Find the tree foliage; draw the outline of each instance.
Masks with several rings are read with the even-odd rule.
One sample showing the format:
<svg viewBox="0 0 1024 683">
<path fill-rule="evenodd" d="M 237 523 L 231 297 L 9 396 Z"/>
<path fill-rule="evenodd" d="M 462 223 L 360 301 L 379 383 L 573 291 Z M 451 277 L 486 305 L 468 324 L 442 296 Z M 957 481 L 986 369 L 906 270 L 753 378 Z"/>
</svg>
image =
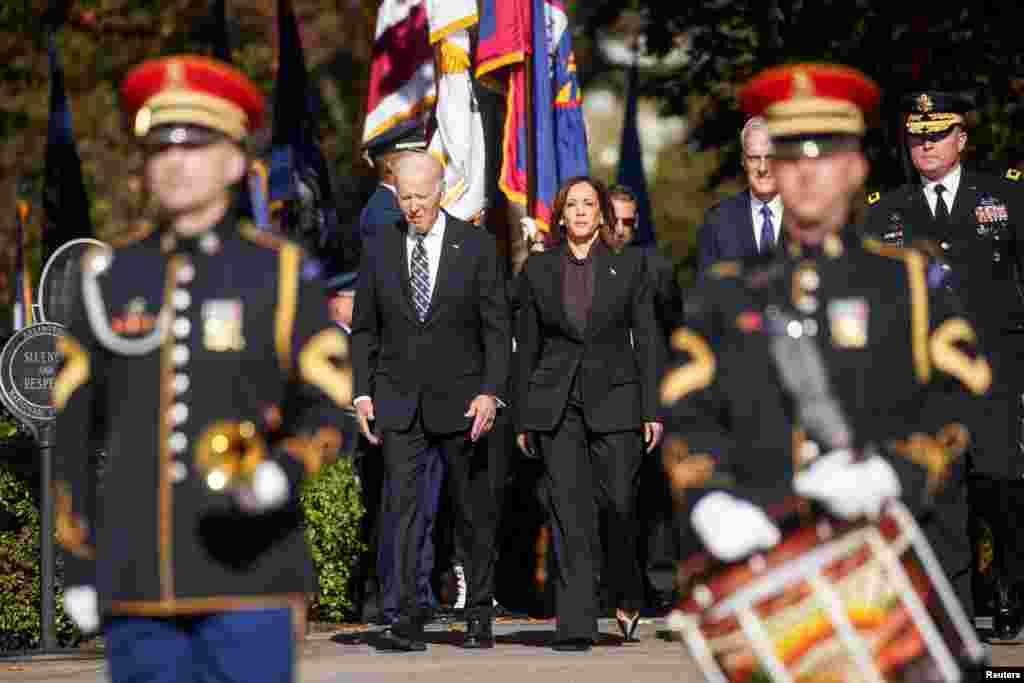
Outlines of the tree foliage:
<svg viewBox="0 0 1024 683">
<path fill-rule="evenodd" d="M 23 176 L 33 181 L 35 189 L 29 235 L 29 255 L 38 276 L 38 243 L 42 209 L 40 201 L 48 111 L 48 69 L 44 20 L 53 4 L 71 5 L 57 38 L 72 112 L 73 129 L 81 158 L 97 238 L 110 239 L 130 229 L 147 211 L 141 191 L 141 158 L 118 110 L 117 87 L 129 69 L 143 60 L 178 53 L 212 54 L 212 0 L 12 0 L 0 4 L 0 306 L 11 301 L 9 274 L 13 264 L 15 183 Z M 361 0 L 292 0 L 302 29 L 306 60 L 322 95 L 321 137 L 325 154 L 341 186 L 339 213 L 361 202 L 370 171 L 360 164 L 356 150 L 361 103 L 364 97 L 375 3 Z M 276 66 L 275 0 L 228 0 L 227 9 L 233 61 L 271 97 Z M 9 316 L 2 316 L 0 328 L 6 326 Z"/>
<path fill-rule="evenodd" d="M 805 61 L 839 62 L 861 69 L 881 86 L 884 94 L 877 123 L 867 140 L 869 156 L 873 159 L 873 183 L 885 185 L 900 182 L 905 174 L 896 134 L 899 119 L 898 102 L 904 91 L 929 88 L 965 91 L 974 96 L 977 106 L 971 129 L 970 152 L 979 164 L 997 166 L 1018 163 L 1024 156 L 1024 114 L 1019 103 L 1024 87 L 1024 56 L 1020 51 L 1019 28 L 1024 12 L 1020 4 L 989 1 L 973 3 L 932 2 L 926 5 L 875 0 L 833 0 L 781 2 L 777 0 L 698 0 L 686 3 L 645 3 L 647 47 L 661 54 L 684 42 L 691 58 L 682 68 L 660 80 L 656 87 L 668 110 L 684 111 L 697 119 L 692 138 L 699 146 L 727 148 L 726 165 L 739 159 L 736 132 L 743 122 L 735 98 L 738 87 L 758 70 L 778 64 Z M 700 111 L 687 111 L 695 95 L 705 96 Z"/>
</svg>

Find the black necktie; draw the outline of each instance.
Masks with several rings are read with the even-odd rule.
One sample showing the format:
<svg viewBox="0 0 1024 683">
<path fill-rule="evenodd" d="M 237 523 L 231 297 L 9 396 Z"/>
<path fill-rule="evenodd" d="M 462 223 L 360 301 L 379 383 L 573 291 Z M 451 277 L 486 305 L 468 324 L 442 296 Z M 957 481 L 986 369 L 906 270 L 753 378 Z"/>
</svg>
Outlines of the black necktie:
<svg viewBox="0 0 1024 683">
<path fill-rule="evenodd" d="M 763 218 L 760 237 L 759 253 L 764 254 L 771 252 L 774 246 L 775 237 L 771 210 L 767 204 L 762 204 L 761 211 Z"/>
<path fill-rule="evenodd" d="M 934 217 L 937 224 L 948 224 L 950 217 L 947 205 L 943 197 L 946 188 L 941 184 L 937 184 L 934 188 L 936 196 L 936 203 Z"/>
</svg>

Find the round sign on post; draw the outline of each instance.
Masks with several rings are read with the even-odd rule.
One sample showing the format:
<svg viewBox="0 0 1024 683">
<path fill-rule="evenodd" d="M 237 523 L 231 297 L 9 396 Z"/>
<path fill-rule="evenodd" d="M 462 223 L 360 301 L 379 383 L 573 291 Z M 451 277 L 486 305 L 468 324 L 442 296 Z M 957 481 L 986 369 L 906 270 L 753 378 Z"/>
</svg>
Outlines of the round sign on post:
<svg viewBox="0 0 1024 683">
<path fill-rule="evenodd" d="M 15 333 L 8 341 L 0 354 L 0 397 L 11 412 L 37 432 L 42 423 L 53 421 L 55 414 L 51 394 L 52 387 L 60 365 L 61 358 L 57 348 L 57 340 L 64 332 L 64 326 L 52 322 L 31 325 Z"/>
<path fill-rule="evenodd" d="M 41 561 L 40 566 L 40 597 L 41 639 L 43 648 L 51 650 L 56 647 L 54 508 L 51 493 L 53 485 L 53 464 L 54 422 L 56 415 L 51 391 L 62 361 L 57 343 L 65 328 L 57 323 L 45 322 L 28 326 L 18 331 L 8 340 L 0 354 L 0 398 L 13 415 L 25 423 L 34 433 L 39 446 L 41 507 L 40 516 Z"/>
</svg>

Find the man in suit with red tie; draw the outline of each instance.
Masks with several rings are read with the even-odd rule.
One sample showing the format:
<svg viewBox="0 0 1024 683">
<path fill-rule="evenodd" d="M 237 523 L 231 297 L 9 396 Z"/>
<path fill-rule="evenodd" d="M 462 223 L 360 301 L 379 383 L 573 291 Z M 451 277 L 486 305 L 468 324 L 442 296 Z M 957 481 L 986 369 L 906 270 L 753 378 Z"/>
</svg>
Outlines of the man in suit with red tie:
<svg viewBox="0 0 1024 683">
<path fill-rule="evenodd" d="M 702 278 L 712 264 L 718 261 L 740 260 L 760 254 L 770 254 L 780 239 L 783 207 L 772 171 L 772 144 L 763 117 L 753 117 L 747 121 L 740 133 L 744 169 L 748 182 L 748 189 L 724 199 L 708 211 L 698 233 L 699 273 Z"/>
<path fill-rule="evenodd" d="M 362 431 L 372 443 L 380 443 L 393 491 L 385 506 L 398 522 L 400 617 L 379 639 L 379 649 L 406 651 L 427 649 L 423 640 L 423 615 L 416 601 L 416 561 L 419 539 L 414 528 L 425 452 L 438 447 L 447 464 L 456 517 L 456 533 L 464 550 L 468 583 L 466 648 L 492 647 L 494 540 L 497 514 L 487 480 L 486 436 L 493 426 L 509 370 L 511 335 L 504 277 L 494 238 L 487 232 L 442 211 L 443 169 L 438 161 L 426 153 L 409 152 L 396 163 L 397 195 L 405 220 L 376 234 L 367 246 L 361 270 L 353 320 L 353 347 L 356 405 Z"/>
</svg>

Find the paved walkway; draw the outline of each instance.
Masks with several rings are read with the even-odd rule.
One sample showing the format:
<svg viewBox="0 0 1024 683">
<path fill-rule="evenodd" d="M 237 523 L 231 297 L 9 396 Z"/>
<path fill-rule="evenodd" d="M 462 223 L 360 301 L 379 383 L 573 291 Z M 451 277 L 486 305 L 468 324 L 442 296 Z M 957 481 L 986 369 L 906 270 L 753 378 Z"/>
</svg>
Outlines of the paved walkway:
<svg viewBox="0 0 1024 683">
<path fill-rule="evenodd" d="M 679 642 L 668 641 L 661 620 L 651 620 L 641 626 L 641 643 L 622 644 L 618 637 L 610 635 L 589 654 L 559 654 L 549 650 L 552 624 L 525 622 L 504 623 L 496 626 L 497 648 L 489 651 L 466 651 L 454 645 L 460 640 L 459 626 L 433 626 L 428 634 L 429 648 L 426 653 L 404 654 L 378 654 L 368 643 L 374 633 L 359 626 L 328 633 L 314 633 L 304 641 L 298 679 L 303 683 L 368 683 L 400 681 L 422 683 L 588 683 L 665 683 L 698 682 L 702 679 Z M 0 681 L 63 683 L 99 683 L 107 680 L 103 660 L 93 657 L 37 657 L 13 660 L 0 658 Z M 1019 666 L 1024 673 L 1024 645 L 991 647 L 992 666 Z M 614 621 L 604 620 L 601 631 L 615 633 Z"/>
</svg>

